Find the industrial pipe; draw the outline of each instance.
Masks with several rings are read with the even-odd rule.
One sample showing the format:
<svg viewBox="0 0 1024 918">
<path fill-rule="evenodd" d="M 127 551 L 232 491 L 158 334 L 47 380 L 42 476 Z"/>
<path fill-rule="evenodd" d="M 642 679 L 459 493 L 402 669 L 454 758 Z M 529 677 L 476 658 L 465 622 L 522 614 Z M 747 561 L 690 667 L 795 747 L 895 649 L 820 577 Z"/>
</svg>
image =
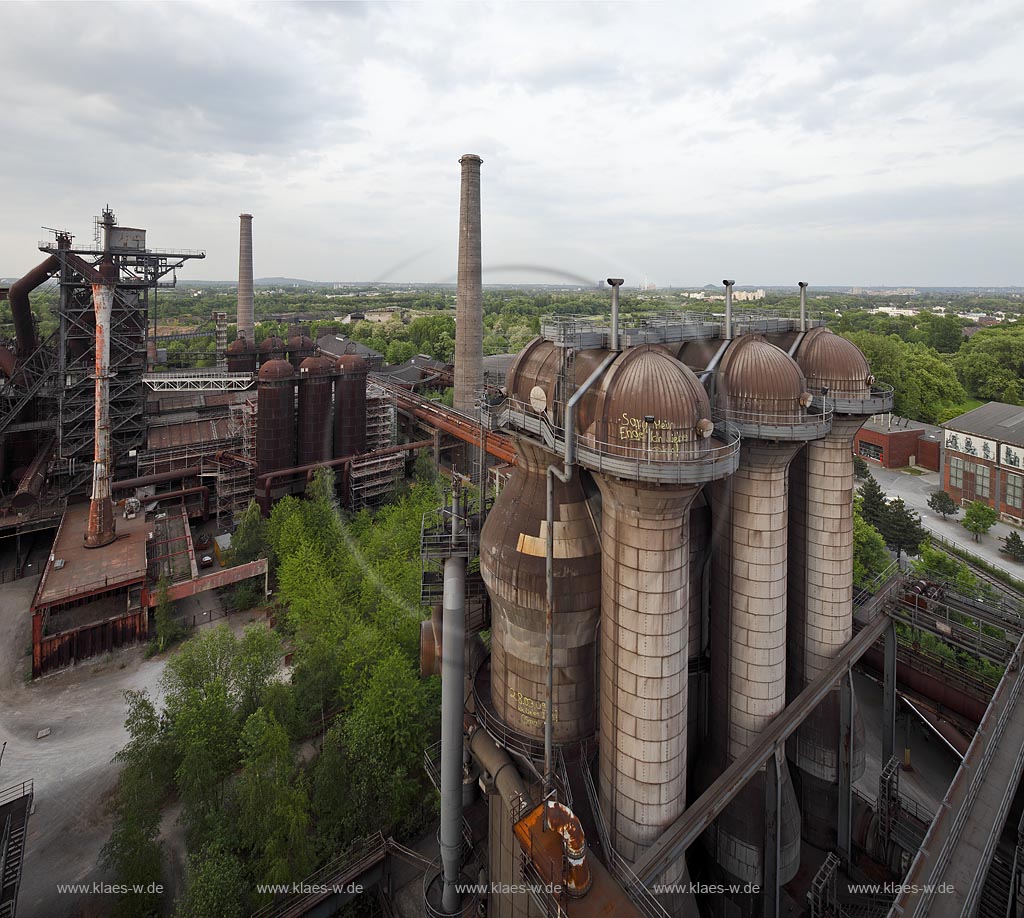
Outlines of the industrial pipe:
<svg viewBox="0 0 1024 918">
<path fill-rule="evenodd" d="M 86 548 L 98 548 L 110 543 L 116 538 L 116 528 L 111 497 L 112 453 L 109 396 L 110 329 L 115 285 L 108 283 L 94 283 L 92 287 L 95 316 L 95 422 L 93 475 L 90 505 L 84 543 Z"/>
<path fill-rule="evenodd" d="M 154 495 L 145 499 L 146 501 L 159 502 L 163 502 L 170 499 L 184 498 L 193 494 L 202 494 L 203 500 L 202 499 L 203 519 L 206 520 L 209 516 L 209 487 L 204 485 L 200 485 L 173 491 Z"/>
<path fill-rule="evenodd" d="M 271 487 L 274 481 L 281 478 L 312 472 L 319 468 L 334 468 L 347 466 L 355 459 L 388 455 L 429 447 L 433 445 L 433 439 L 392 446 L 366 453 L 284 469 L 275 470 L 258 477 L 257 482 L 263 482 L 262 487 L 268 508 L 271 500 Z"/>
<path fill-rule="evenodd" d="M 60 262 L 57 256 L 52 255 L 10 286 L 7 297 L 9 301 L 14 325 L 17 345 L 17 355 L 20 360 L 26 359 L 36 348 L 36 338 L 34 322 L 30 307 L 29 294 L 59 270 Z"/>
<path fill-rule="evenodd" d="M 468 743 L 471 754 L 490 777 L 503 802 L 507 808 L 513 821 L 518 821 L 530 804 L 529 794 L 515 765 L 506 750 L 496 745 L 490 735 L 475 722 L 471 722 L 468 727 Z"/>
<path fill-rule="evenodd" d="M 458 912 L 461 896 L 457 889 L 461 864 L 462 834 L 462 796 L 465 614 L 465 587 L 466 557 L 452 556 L 445 559 L 443 578 L 441 746 L 440 784 L 441 800 L 440 849 L 443 871 L 442 907 L 450 914 Z M 453 476 L 451 536 L 454 546 L 463 528 L 464 510 L 461 505 L 459 479 Z"/>
<path fill-rule="evenodd" d="M 9 381 L 13 378 L 15 371 L 17 360 L 15 353 L 8 348 L 4 347 L 0 347 L 0 371 Z"/>
<path fill-rule="evenodd" d="M 619 315 L 619 288 L 625 281 L 621 278 L 608 278 L 607 282 L 612 288 L 611 313 L 611 329 L 610 350 L 617 352 L 620 350 Z"/>
<path fill-rule="evenodd" d="M 40 448 L 20 480 L 15 494 L 11 502 L 14 509 L 26 509 L 35 504 L 39 498 L 46 481 L 48 465 L 56 445 L 56 437 L 50 437 Z"/>
<path fill-rule="evenodd" d="M 788 356 L 794 357 L 802 342 L 806 334 L 807 328 L 806 305 L 806 292 L 807 282 L 800 281 L 798 285 L 800 289 L 800 300 L 799 331 L 788 351 Z"/>
<path fill-rule="evenodd" d="M 187 468 L 128 479 L 124 479 L 114 482 L 111 488 L 113 492 L 127 490 L 200 476 L 201 467 L 189 467 Z"/>
<path fill-rule="evenodd" d="M 722 282 L 726 287 L 725 298 L 725 314 L 723 336 L 727 340 L 732 338 L 732 288 L 736 281 L 727 279 Z"/>
<path fill-rule="evenodd" d="M 565 410 L 565 438 L 563 470 L 554 465 L 548 465 L 546 477 L 546 632 L 545 655 L 546 681 L 545 740 L 545 759 L 544 792 L 546 798 L 553 789 L 553 670 L 554 614 L 554 477 L 558 478 L 565 485 L 571 481 L 575 462 L 575 409 L 580 400 L 620 355 L 612 350 L 569 400 Z M 613 297 L 618 287 L 613 284 Z"/>
</svg>

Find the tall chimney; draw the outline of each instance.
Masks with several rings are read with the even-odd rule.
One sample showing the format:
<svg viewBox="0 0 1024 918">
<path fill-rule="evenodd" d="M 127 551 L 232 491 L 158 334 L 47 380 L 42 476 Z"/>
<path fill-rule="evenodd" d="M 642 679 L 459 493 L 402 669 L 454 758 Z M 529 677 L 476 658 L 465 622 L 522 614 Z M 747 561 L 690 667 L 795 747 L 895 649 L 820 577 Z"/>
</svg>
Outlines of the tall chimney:
<svg viewBox="0 0 1024 918">
<path fill-rule="evenodd" d="M 254 335 L 253 263 L 252 244 L 252 214 L 241 214 L 240 218 L 238 295 L 237 302 L 237 332 L 239 337 L 244 336 L 251 346 L 255 344 Z"/>
<path fill-rule="evenodd" d="M 482 159 L 474 154 L 465 154 L 459 161 L 462 167 L 456 312 L 456 326 L 454 408 L 467 414 L 476 415 L 476 401 L 483 384 L 482 358 L 482 285 L 481 248 L 480 170 Z"/>
<path fill-rule="evenodd" d="M 113 282 L 92 284 L 95 318 L 95 421 L 93 478 L 90 507 L 84 542 L 86 548 L 98 548 L 115 540 L 115 522 L 111 494 L 112 465 L 109 396 L 110 329 L 114 291 Z"/>
</svg>

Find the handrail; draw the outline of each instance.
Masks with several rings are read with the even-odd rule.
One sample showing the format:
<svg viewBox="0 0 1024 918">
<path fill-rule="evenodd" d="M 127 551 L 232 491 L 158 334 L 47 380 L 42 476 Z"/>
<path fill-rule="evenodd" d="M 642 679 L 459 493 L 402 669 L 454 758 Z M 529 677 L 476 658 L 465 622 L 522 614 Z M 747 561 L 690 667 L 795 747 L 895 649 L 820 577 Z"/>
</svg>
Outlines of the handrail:
<svg viewBox="0 0 1024 918">
<path fill-rule="evenodd" d="M 32 796 L 34 792 L 34 781 L 30 779 L 10 786 L 0 791 L 0 807 L 7 804 L 22 797 Z"/>
</svg>

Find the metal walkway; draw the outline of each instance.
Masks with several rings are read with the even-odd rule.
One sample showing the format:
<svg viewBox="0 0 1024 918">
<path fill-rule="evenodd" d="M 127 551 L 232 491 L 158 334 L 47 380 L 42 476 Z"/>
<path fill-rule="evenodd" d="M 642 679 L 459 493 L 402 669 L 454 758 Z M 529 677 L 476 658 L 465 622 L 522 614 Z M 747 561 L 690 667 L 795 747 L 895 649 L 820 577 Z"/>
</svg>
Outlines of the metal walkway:
<svg viewBox="0 0 1024 918">
<path fill-rule="evenodd" d="M 1020 666 L 1024 644 L 1024 638 L 1018 645 L 963 761 L 903 882 L 907 887 L 918 891 L 901 893 L 894 902 L 889 916 L 959 918 L 976 914 L 985 879 L 1024 767 L 1024 706 L 1018 703 L 1024 680 L 1024 670 Z"/>
</svg>

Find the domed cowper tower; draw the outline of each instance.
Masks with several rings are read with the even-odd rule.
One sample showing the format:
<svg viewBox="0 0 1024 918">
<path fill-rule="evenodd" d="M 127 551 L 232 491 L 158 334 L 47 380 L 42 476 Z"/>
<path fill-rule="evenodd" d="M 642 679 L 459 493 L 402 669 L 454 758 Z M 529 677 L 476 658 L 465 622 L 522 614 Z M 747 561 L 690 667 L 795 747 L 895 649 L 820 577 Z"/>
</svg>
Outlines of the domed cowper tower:
<svg viewBox="0 0 1024 918">
<path fill-rule="evenodd" d="M 686 802 L 689 598 L 689 510 L 704 482 L 733 470 L 735 457 L 724 467 L 698 466 L 698 475 L 661 482 L 651 481 L 651 469 L 680 470 L 712 444 L 709 398 L 694 373 L 659 346 L 641 346 L 626 351 L 612 364 L 583 415 L 589 419 L 579 446 L 610 460 L 595 477 L 602 495 L 602 585 L 599 797 L 614 848 L 627 862 L 634 862 L 684 810 Z M 675 883 L 682 878 L 686 863 L 682 860 L 658 882 Z"/>
<path fill-rule="evenodd" d="M 229 372 L 255 372 L 257 360 L 255 346 L 240 332 L 238 337 L 226 348 L 227 368 Z"/>
<path fill-rule="evenodd" d="M 735 339 L 723 356 L 717 376 L 718 413 L 743 436 L 739 468 L 730 479 L 712 486 L 713 564 L 711 607 L 711 768 L 704 778 L 705 787 L 744 752 L 786 705 L 788 466 L 805 442 L 828 433 L 827 418 L 807 411 L 812 401 L 799 366 L 784 352 L 757 334 Z M 765 802 L 766 765 L 722 813 L 707 835 L 712 855 L 729 882 L 767 887 L 773 880 L 764 876 Z M 782 763 L 779 883 L 790 881 L 800 863 L 800 815 L 787 766 Z M 760 895 L 735 895 L 723 914 L 756 915 L 762 911 Z"/>
<path fill-rule="evenodd" d="M 264 363 L 258 374 L 257 393 L 257 475 L 262 476 L 274 471 L 293 467 L 295 463 L 296 448 L 295 411 L 295 376 L 291 363 L 282 359 L 273 359 Z"/>
<path fill-rule="evenodd" d="M 833 410 L 832 429 L 826 437 L 812 442 L 797 456 L 790 469 L 789 641 L 787 659 L 787 695 L 791 699 L 821 674 L 852 637 L 853 607 L 853 529 L 852 506 L 854 485 L 853 438 L 868 416 L 892 409 L 892 392 L 874 386 L 867 360 L 853 343 L 820 326 L 805 334 L 795 354 L 816 404 Z M 838 807 L 839 691 L 836 687 L 801 726 L 786 747 L 791 761 L 798 770 L 795 776 L 803 819 L 803 833 L 808 842 L 827 849 L 835 848 Z M 864 770 L 863 724 L 855 707 L 852 780 L 856 780 Z"/>
</svg>

